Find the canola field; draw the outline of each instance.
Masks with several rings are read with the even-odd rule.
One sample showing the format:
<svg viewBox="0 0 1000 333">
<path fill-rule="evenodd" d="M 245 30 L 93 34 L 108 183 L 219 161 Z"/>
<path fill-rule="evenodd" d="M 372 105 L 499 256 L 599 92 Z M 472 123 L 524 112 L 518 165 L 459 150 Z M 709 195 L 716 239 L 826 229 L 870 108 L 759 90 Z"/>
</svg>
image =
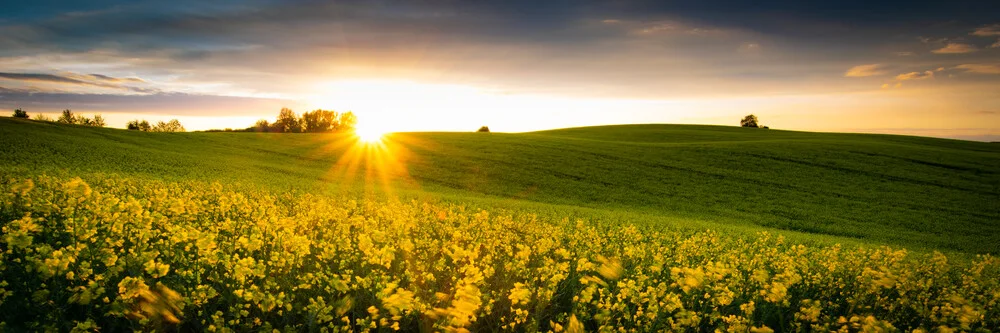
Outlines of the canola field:
<svg viewBox="0 0 1000 333">
<path fill-rule="evenodd" d="M 0 181 L 0 331 L 113 332 L 135 330 L 228 332 L 390 332 L 394 331 L 631 332 L 669 331 L 730 332 L 837 331 L 846 332 L 982 332 L 1000 330 L 1000 259 L 986 254 L 963 258 L 884 247 L 794 244 L 775 234 L 732 235 L 617 222 L 541 218 L 528 212 L 502 214 L 443 203 L 342 197 L 241 188 L 201 181 L 155 181 L 118 175 L 75 177 L 6 174 Z"/>
</svg>

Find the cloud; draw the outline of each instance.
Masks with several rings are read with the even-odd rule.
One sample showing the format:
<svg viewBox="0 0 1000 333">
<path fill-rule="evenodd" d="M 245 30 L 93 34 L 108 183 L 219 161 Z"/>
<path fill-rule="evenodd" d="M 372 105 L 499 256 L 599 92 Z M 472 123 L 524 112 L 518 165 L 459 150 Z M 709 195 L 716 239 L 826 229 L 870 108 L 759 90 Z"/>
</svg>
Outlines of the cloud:
<svg viewBox="0 0 1000 333">
<path fill-rule="evenodd" d="M 963 43 L 948 43 L 945 47 L 931 51 L 934 53 L 939 54 L 958 54 L 971 53 L 977 51 L 976 47 L 972 45 Z"/>
<path fill-rule="evenodd" d="M 0 78 L 11 79 L 9 80 L 32 81 L 50 82 L 76 84 L 89 84 L 86 82 L 62 76 L 48 74 L 28 73 L 8 73 L 0 72 Z"/>
<path fill-rule="evenodd" d="M 668 22 L 662 22 L 658 23 L 650 24 L 633 31 L 633 33 L 640 34 L 652 34 L 664 32 L 677 30 L 678 26 L 674 23 Z"/>
<path fill-rule="evenodd" d="M 791 94 L 828 89 L 850 89 L 845 82 L 830 86 L 847 64 L 861 64 L 878 60 L 865 60 L 872 50 L 885 49 L 887 40 L 924 31 L 930 36 L 966 35 L 979 25 L 956 24 L 950 32 L 918 30 L 927 19 L 962 17 L 960 22 L 994 22 L 973 19 L 993 12 L 982 2 L 958 10 L 946 4 L 922 4 L 903 15 L 884 15 L 899 11 L 896 5 L 852 3 L 836 5 L 749 3 L 729 0 L 691 3 L 637 0 L 607 2 L 594 0 L 542 2 L 521 0 L 497 2 L 397 1 L 210 2 L 181 0 L 166 2 L 127 2 L 115 6 L 93 5 L 103 10 L 84 16 L 66 14 L 61 8 L 50 8 L 51 14 L 40 14 L 29 2 L 17 2 L 35 17 L 19 18 L 16 13 L 0 24 L 0 60 L 30 58 L 32 66 L 0 64 L 0 71 L 52 73 L 63 71 L 106 74 L 119 77 L 138 75 L 162 90 L 212 94 L 295 97 L 304 92 L 310 94 L 326 80 L 396 78 L 487 87 L 540 94 L 613 96 L 619 98 L 667 98 L 676 96 L 757 94 L 767 90 Z M 129 82 L 72 76 L 80 81 L 145 86 Z M 828 72 L 832 67 L 834 75 L 813 76 L 802 73 Z M 655 34 L 639 35 L 633 31 L 644 28 Z M 702 38 L 721 30 L 725 35 Z M 717 89 L 720 84 L 732 85 L 733 89 Z M 908 59 L 896 59 L 903 67 Z"/>
<path fill-rule="evenodd" d="M 89 77 L 100 80 L 111 82 L 137 82 L 142 83 L 147 82 L 139 78 L 132 77 L 124 78 L 118 78 L 104 75 L 100 74 L 87 74 Z"/>
<path fill-rule="evenodd" d="M 844 75 L 846 77 L 864 77 L 880 75 L 885 74 L 885 72 L 882 65 L 878 64 L 869 64 L 865 65 L 861 65 L 855 66 L 846 71 Z"/>
<path fill-rule="evenodd" d="M 238 116 L 250 113 L 270 114 L 283 107 L 299 109 L 305 106 L 298 102 L 279 99 L 175 93 L 131 94 L 87 94 L 40 92 L 27 89 L 7 89 L 0 87 L 0 108 L 11 108 L 30 105 L 34 110 L 41 112 L 55 112 L 67 108 L 75 110 L 98 110 L 109 113 L 125 113 L 168 114 L 182 116 L 199 116 L 203 115 L 226 116 Z"/>
<path fill-rule="evenodd" d="M 158 91 L 154 89 L 142 88 L 122 85 L 116 83 L 123 82 L 146 82 L 138 78 L 126 78 L 122 79 L 98 74 L 89 74 L 85 75 L 70 73 L 64 75 L 60 75 L 40 73 L 16 73 L 0 72 L 0 78 L 5 79 L 19 81 L 45 82 L 52 83 L 90 86 L 107 88 L 120 89 L 134 92 L 145 93 L 152 93 Z M 86 79 L 94 79 L 99 81 L 89 81 Z"/>
<path fill-rule="evenodd" d="M 981 36 L 1000 36 L 1000 24 L 994 24 L 990 25 L 986 25 L 978 28 L 973 31 L 970 35 Z"/>
<path fill-rule="evenodd" d="M 985 74 L 1000 74 L 1000 63 L 995 64 L 963 64 L 956 66 L 956 68 L 966 70 L 967 72 Z"/>
<path fill-rule="evenodd" d="M 919 80 L 926 79 L 934 77 L 934 71 L 927 71 L 923 72 L 911 72 L 897 75 L 895 79 L 899 81 L 912 80 Z"/>
<path fill-rule="evenodd" d="M 756 53 L 760 51 L 761 50 L 761 46 L 759 43 L 755 42 L 745 42 L 740 45 L 739 49 L 738 49 L 740 53 Z"/>
<path fill-rule="evenodd" d="M 994 43 L 991 46 L 990 44 L 990 48 L 1000 48 L 1000 40 L 998 40 L 998 41 Z"/>
<path fill-rule="evenodd" d="M 732 34 L 736 31 L 713 27 L 697 26 L 693 24 L 674 20 L 664 20 L 648 22 L 640 21 L 628 21 L 616 19 L 600 21 L 605 24 L 625 27 L 631 35 L 647 36 L 654 35 L 664 35 L 671 34 L 678 35 L 682 34 L 700 36 L 727 36 Z"/>
<path fill-rule="evenodd" d="M 907 51 L 903 51 L 901 52 L 895 52 L 895 55 L 900 56 L 912 56 L 916 54 L 913 52 Z"/>
</svg>

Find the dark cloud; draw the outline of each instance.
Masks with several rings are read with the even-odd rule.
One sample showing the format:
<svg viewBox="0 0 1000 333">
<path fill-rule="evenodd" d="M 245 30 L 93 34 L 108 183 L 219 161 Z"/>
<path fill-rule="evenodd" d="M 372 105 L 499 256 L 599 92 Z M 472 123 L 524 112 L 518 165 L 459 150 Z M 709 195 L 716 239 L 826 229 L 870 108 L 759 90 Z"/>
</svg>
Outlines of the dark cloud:
<svg viewBox="0 0 1000 333">
<path fill-rule="evenodd" d="M 89 84 L 91 83 L 56 75 L 48 74 L 26 73 L 6 73 L 0 72 L 0 78 L 4 78 L 13 80 L 34 81 L 54 82 L 58 83 L 81 84 Z"/>
<path fill-rule="evenodd" d="M 790 1 L 670 1 L 636 0 L 614 1 L 565 0 L 464 1 L 442 0 L 397 1 L 210 1 L 176 0 L 167 2 L 127 1 L 44 1 L 14 2 L 0 6 L 8 20 L 0 22 L 0 59 L 59 55 L 58 63 L 93 65 L 108 76 L 65 76 L 57 78 L 120 86 L 135 92 L 156 93 L 151 87 L 169 81 L 178 90 L 201 83 L 252 93 L 293 94 L 318 81 L 366 76 L 473 85 L 508 92 L 628 98 L 686 98 L 710 95 L 802 94 L 856 91 L 879 86 L 861 79 L 843 80 L 845 69 L 864 64 L 885 64 L 896 73 L 919 72 L 936 67 L 981 63 L 994 54 L 985 43 L 1000 11 L 1000 1 Z M 931 51 L 945 47 L 948 42 L 976 44 L 981 51 L 939 60 Z M 53 67 L 47 62 L 33 68 L 0 65 L 0 71 L 91 70 Z"/>
<path fill-rule="evenodd" d="M 145 81 L 139 78 L 132 77 L 124 78 L 118 78 L 100 74 L 88 74 L 91 78 L 112 82 L 137 82 L 141 83 Z"/>
<path fill-rule="evenodd" d="M 79 51 L 110 43 L 146 48 L 182 48 L 196 52 L 225 46 L 266 45 L 283 46 L 298 42 L 349 47 L 421 42 L 476 41 L 492 43 L 548 43 L 560 45 L 620 37 L 607 29 L 595 29 L 583 22 L 599 22 L 607 19 L 641 21 L 681 20 L 709 27 L 732 28 L 785 37 L 820 38 L 826 42 L 874 42 L 901 32 L 917 32 L 931 28 L 938 33 L 964 34 L 997 18 L 989 14 L 1000 11 L 1000 4 L 991 1 L 913 2 L 871 2 L 854 0 L 824 3 L 811 1 L 773 1 L 753 2 L 731 1 L 361 1 L 211 2 L 173 1 L 168 4 L 140 2 L 106 3 L 87 12 L 53 13 L 17 24 L 18 34 L 7 34 L 3 39 L 8 44 Z M 26 2 L 12 5 L 26 11 L 34 5 Z"/>
<path fill-rule="evenodd" d="M 12 73 L 0 72 L 0 78 L 18 81 L 30 81 L 89 86 L 107 88 L 118 89 L 140 93 L 152 93 L 159 92 L 159 89 L 128 86 L 117 83 L 126 82 L 143 83 L 144 81 L 138 78 L 118 78 L 97 74 L 86 74 L 88 75 L 73 74 L 66 76 L 50 74 L 32 73 Z M 96 79 L 100 81 L 86 81 L 76 78 L 85 78 Z"/>
<path fill-rule="evenodd" d="M 174 93 L 158 93 L 142 95 L 100 94 L 83 94 L 36 92 L 24 89 L 13 89 L 0 87 L 0 108 L 9 109 L 20 107 L 27 108 L 37 112 L 54 112 L 68 108 L 76 110 L 97 110 L 110 113 L 137 113 L 183 115 L 188 116 L 237 116 L 255 112 L 262 114 L 270 114 L 284 106 L 295 107 L 300 105 L 293 101 L 277 99 Z"/>
</svg>

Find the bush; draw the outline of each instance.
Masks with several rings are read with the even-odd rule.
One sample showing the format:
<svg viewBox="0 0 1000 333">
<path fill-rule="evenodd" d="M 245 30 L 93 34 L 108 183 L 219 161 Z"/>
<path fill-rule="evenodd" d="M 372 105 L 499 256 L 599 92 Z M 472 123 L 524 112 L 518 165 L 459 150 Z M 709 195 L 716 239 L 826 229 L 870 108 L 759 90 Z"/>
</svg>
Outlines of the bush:
<svg viewBox="0 0 1000 333">
<path fill-rule="evenodd" d="M 740 122 L 740 126 L 743 127 L 757 128 L 759 127 L 758 122 L 758 120 L 756 116 L 752 114 L 745 116 Z"/>
<path fill-rule="evenodd" d="M 487 126 L 482 126 L 476 131 L 478 132 L 482 132 L 489 133 L 490 131 L 489 127 Z"/>
<path fill-rule="evenodd" d="M 21 109 L 16 109 L 15 111 L 14 109 L 13 117 L 27 119 L 29 118 L 27 112 Z"/>
</svg>

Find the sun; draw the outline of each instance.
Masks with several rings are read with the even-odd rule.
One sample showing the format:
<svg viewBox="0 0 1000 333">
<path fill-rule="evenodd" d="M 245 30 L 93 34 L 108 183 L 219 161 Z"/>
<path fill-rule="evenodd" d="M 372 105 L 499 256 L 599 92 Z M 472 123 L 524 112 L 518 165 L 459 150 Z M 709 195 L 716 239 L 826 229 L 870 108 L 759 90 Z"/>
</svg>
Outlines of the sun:
<svg viewBox="0 0 1000 333">
<path fill-rule="evenodd" d="M 381 142 L 383 138 L 387 133 L 385 129 L 375 126 L 358 124 L 355 130 L 355 134 L 361 142 L 368 143 L 376 143 Z"/>
</svg>

